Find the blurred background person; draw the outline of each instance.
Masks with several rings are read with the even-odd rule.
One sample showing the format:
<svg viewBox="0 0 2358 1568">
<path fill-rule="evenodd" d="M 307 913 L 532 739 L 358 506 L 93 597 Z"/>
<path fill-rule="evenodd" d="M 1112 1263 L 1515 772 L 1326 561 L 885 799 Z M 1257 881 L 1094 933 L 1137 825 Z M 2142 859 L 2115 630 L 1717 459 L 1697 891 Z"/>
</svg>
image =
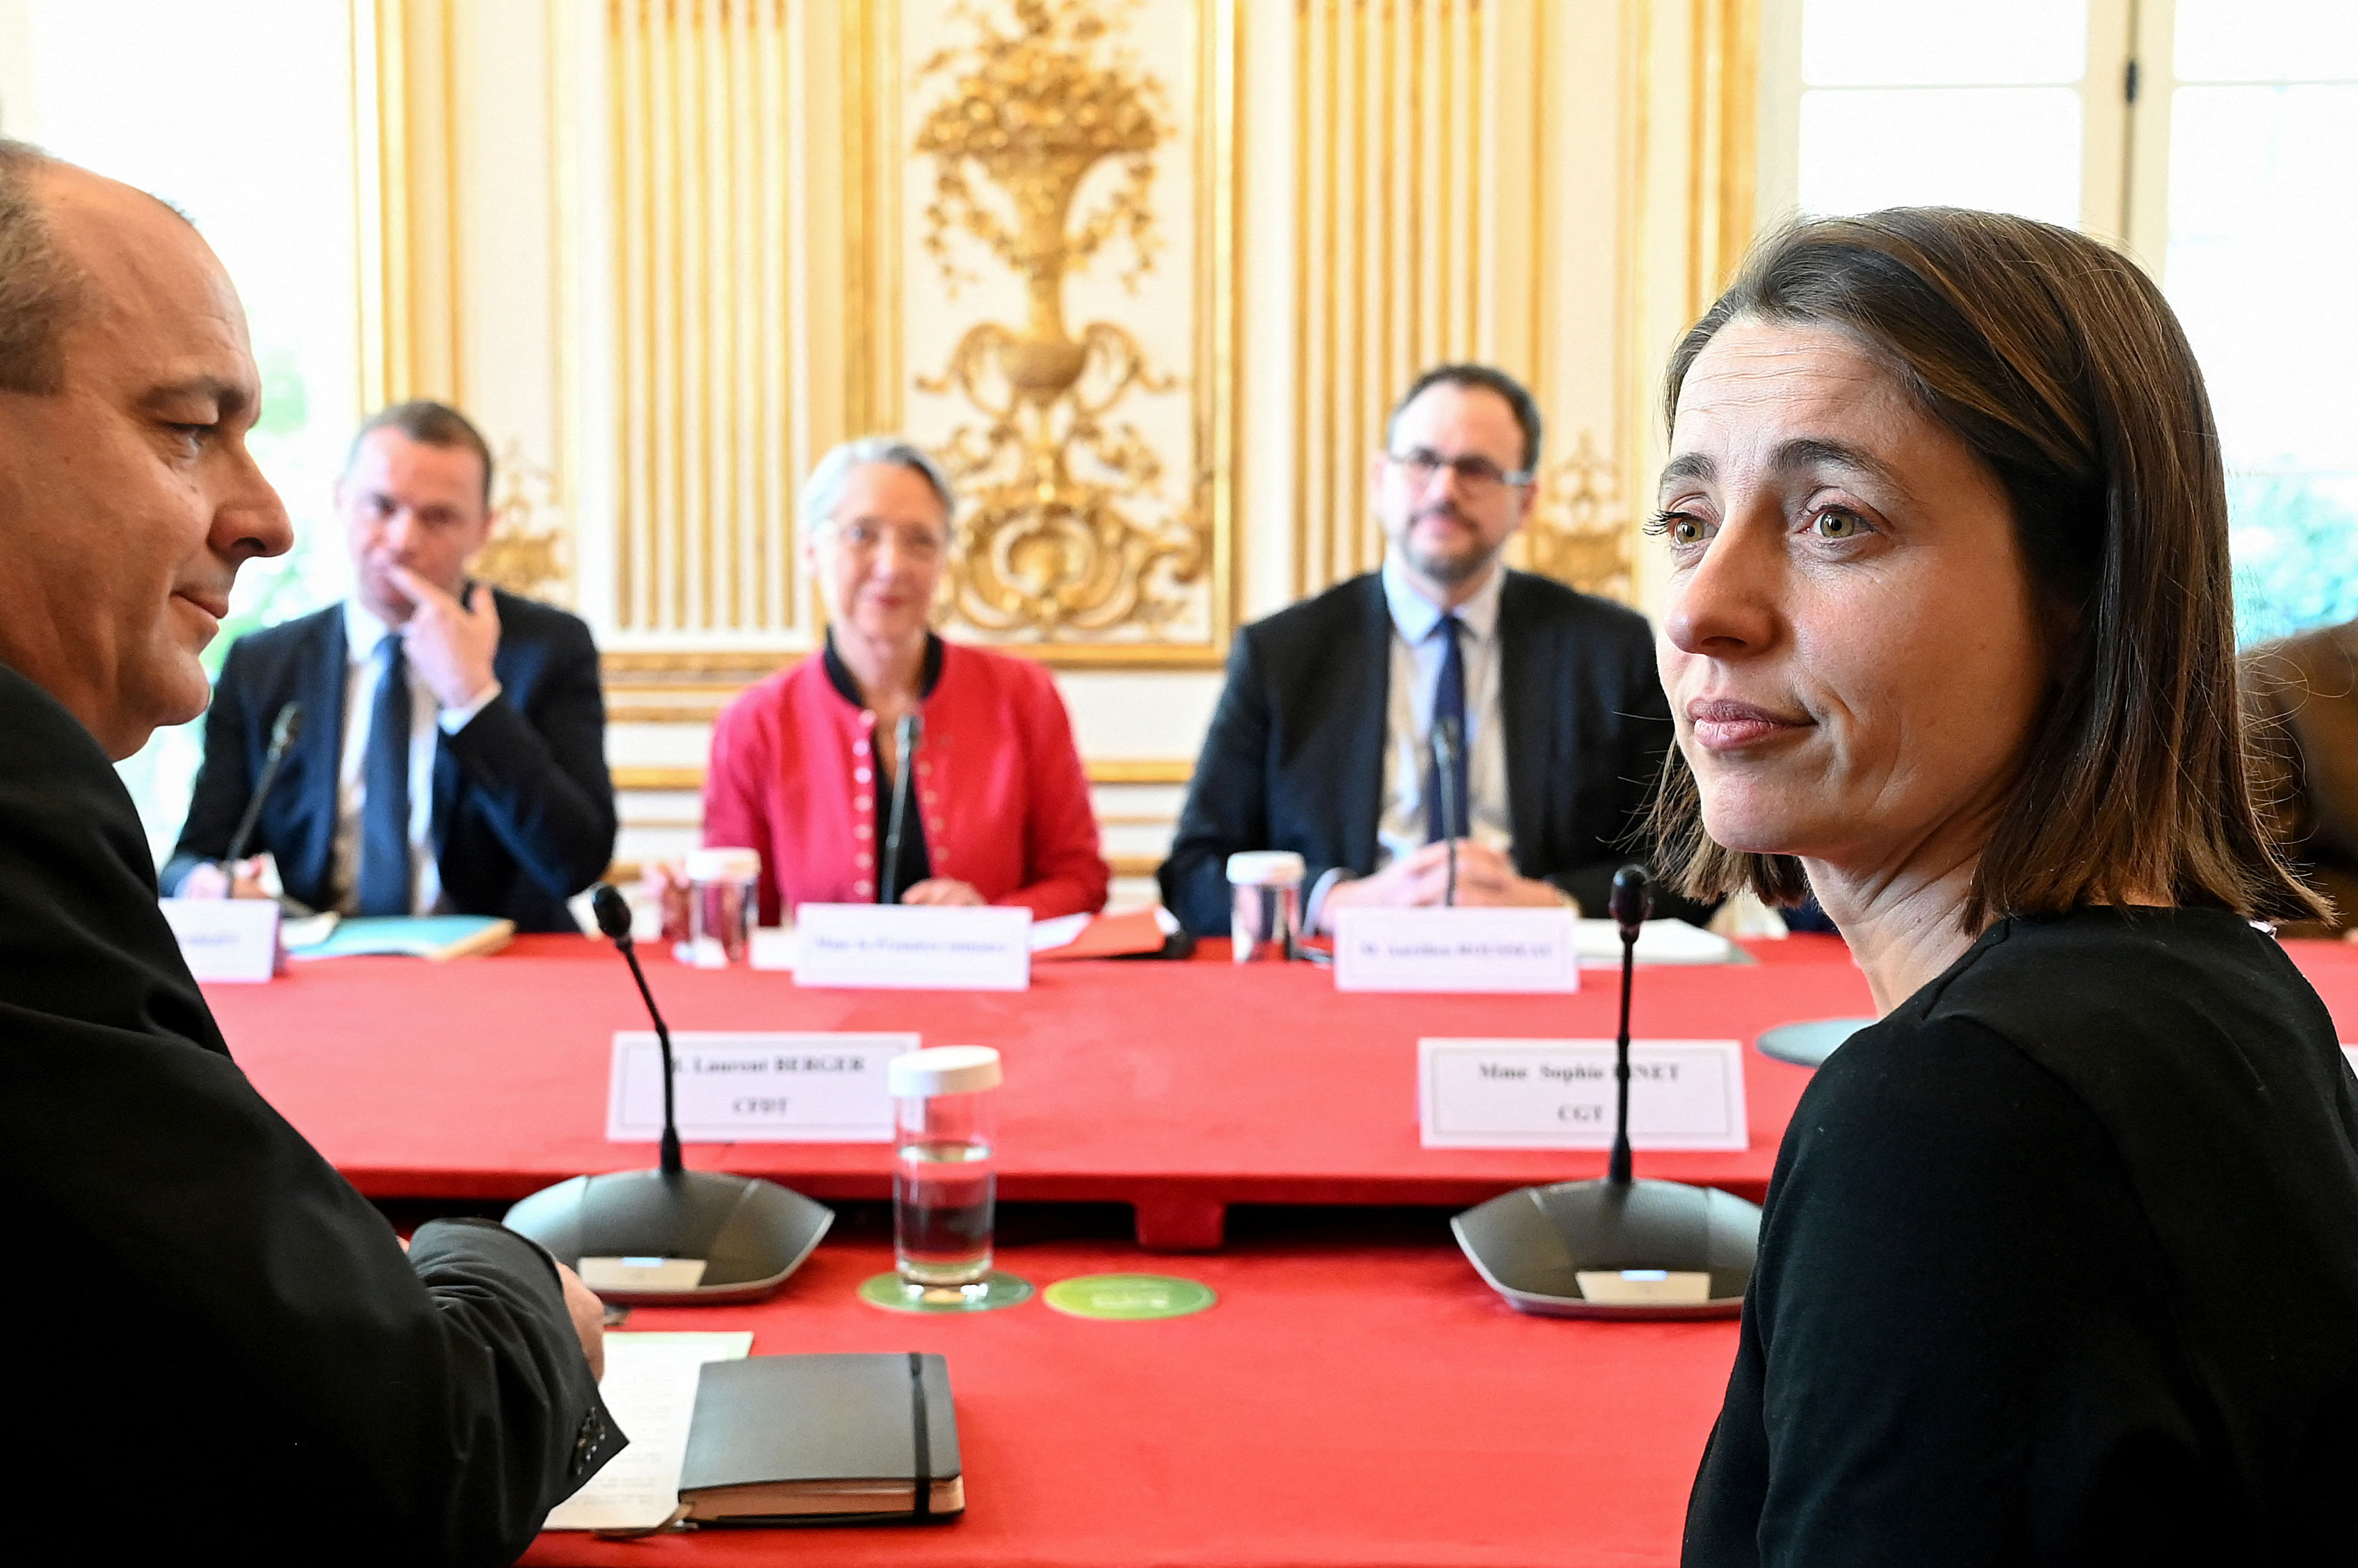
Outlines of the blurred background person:
<svg viewBox="0 0 2358 1568">
<path fill-rule="evenodd" d="M 342 603 L 244 636 L 230 651 L 218 679 L 189 814 L 161 882 L 168 893 L 208 897 L 228 890 L 231 872 L 220 864 L 250 803 L 282 708 L 299 702 L 304 720 L 260 809 L 248 849 L 273 854 L 285 892 L 308 907 L 357 915 L 459 914 L 508 917 L 522 931 L 578 932 L 565 902 L 597 880 L 611 861 L 618 821 L 604 752 L 604 710 L 597 651 L 587 625 L 568 611 L 470 579 L 468 570 L 492 531 L 491 450 L 471 422 L 446 405 L 417 400 L 384 409 L 360 427 L 334 495 L 353 566 L 354 590 Z"/>
<path fill-rule="evenodd" d="M 2358 1459 L 2358 1093 L 2325 1006 L 2256 916 L 2309 913 L 2315 902 L 2274 853 L 2250 793 L 2234 665 L 2224 469 L 2202 379 L 2169 308 L 2134 262 L 2057 225 L 1954 209 L 1897 209 L 1772 234 L 1672 356 L 1671 434 L 1658 498 L 1671 571 L 1660 656 L 1681 740 L 1661 802 L 1671 864 L 1695 896 L 1817 897 L 1849 943 L 1882 1016 L 1828 1057 L 1791 1117 L 1768 1193 L 1732 1379 L 1691 1499 L 1686 1563 L 2319 1563 L 2348 1556 L 2342 1484 Z"/>
<path fill-rule="evenodd" d="M 2258 796 L 2288 859 L 2306 881 L 2331 905 L 2320 918 L 2284 923 L 2278 929 L 2284 936 L 2358 936 L 2358 621 L 2351 621 L 2262 644 L 2244 655 L 2244 686 L 2255 715 L 2254 748 Z"/>
<path fill-rule="evenodd" d="M 808 658 L 752 687 L 721 713 L 714 730 L 704 798 L 704 842 L 762 852 L 761 917 L 773 925 L 805 901 L 1023 905 L 1042 918 L 1101 909 L 1110 880 L 1065 705 L 1045 668 L 1025 659 L 943 640 L 928 625 L 952 547 L 953 490 L 937 465 L 912 443 L 881 436 L 841 444 L 817 463 L 801 494 L 802 563 L 817 580 L 829 622 L 824 645 Z M 904 768 L 913 768 L 896 865 L 882 865 L 896 786 Z M 898 729 L 909 715 L 922 722 L 914 760 L 899 755 Z"/>
</svg>

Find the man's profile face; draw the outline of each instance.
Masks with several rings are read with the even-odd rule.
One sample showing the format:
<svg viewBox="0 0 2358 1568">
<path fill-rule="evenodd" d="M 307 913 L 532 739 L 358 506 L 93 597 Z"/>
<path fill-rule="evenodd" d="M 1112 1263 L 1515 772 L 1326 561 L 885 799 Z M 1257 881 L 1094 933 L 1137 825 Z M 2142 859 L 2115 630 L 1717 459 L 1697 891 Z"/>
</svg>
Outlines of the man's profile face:
<svg viewBox="0 0 2358 1568">
<path fill-rule="evenodd" d="M 1482 577 L 1531 512 L 1531 486 L 1468 481 L 1444 465 L 1419 480 L 1409 457 L 1446 463 L 1475 458 L 1502 475 L 1523 468 L 1524 438 L 1509 403 L 1488 388 L 1436 382 L 1401 409 L 1390 428 L 1388 453 L 1376 459 L 1372 484 L 1378 517 L 1390 546 L 1413 575 L 1436 589 L 1451 589 Z"/>
<path fill-rule="evenodd" d="M 81 275 L 80 302 L 62 331 L 63 387 L 50 395 L 0 392 L 0 657 L 67 706 L 117 761 L 137 750 L 156 727 L 185 722 L 203 712 L 211 692 L 198 655 L 218 632 L 240 564 L 289 548 L 292 531 L 282 503 L 254 461 L 245 439 L 259 412 L 260 386 L 238 297 L 211 250 L 189 225 L 153 199 L 81 170 L 59 165 L 31 177 L 64 262 Z"/>
<path fill-rule="evenodd" d="M 390 569 L 398 565 L 456 597 L 463 586 L 467 565 L 486 542 L 492 524 L 484 496 L 481 460 L 470 449 L 426 444 L 389 427 L 372 431 L 360 441 L 334 494 L 353 561 L 356 592 L 363 604 L 390 625 L 405 624 L 416 607 Z"/>
</svg>

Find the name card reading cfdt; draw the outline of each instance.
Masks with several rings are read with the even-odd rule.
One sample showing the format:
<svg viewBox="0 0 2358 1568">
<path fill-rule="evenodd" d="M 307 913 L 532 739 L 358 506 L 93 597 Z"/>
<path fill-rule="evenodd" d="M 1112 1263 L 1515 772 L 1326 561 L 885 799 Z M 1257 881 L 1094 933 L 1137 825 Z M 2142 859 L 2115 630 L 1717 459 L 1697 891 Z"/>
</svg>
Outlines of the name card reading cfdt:
<svg viewBox="0 0 2358 1568">
<path fill-rule="evenodd" d="M 804 987 L 990 990 L 1024 990 L 1030 982 L 1030 911 L 1021 908 L 805 903 L 796 912 L 795 983 Z"/>
<path fill-rule="evenodd" d="M 1446 992 L 1571 992 L 1580 988 L 1575 922 L 1570 909 L 1472 908 L 1346 909 L 1337 915 L 1335 975 L 1338 991 Z"/>
<path fill-rule="evenodd" d="M 1612 1144 L 1617 1095 L 1615 1043 L 1605 1040 L 1424 1039 L 1418 1042 L 1421 1141 L 1425 1148 L 1606 1149 Z M 1741 1151 L 1749 1146 L 1741 1045 L 1736 1041 L 1638 1040 L 1632 1042 L 1628 1136 L 1634 1150 Z"/>
<path fill-rule="evenodd" d="M 676 1119 L 682 1139 L 689 1141 L 890 1142 L 894 1133 L 885 1066 L 891 1057 L 920 1047 L 915 1033 L 823 1033 L 674 1032 L 673 1042 Z M 617 1032 L 613 1040 L 606 1137 L 614 1142 L 658 1140 L 664 1121 L 660 1046 L 653 1032 Z"/>
</svg>

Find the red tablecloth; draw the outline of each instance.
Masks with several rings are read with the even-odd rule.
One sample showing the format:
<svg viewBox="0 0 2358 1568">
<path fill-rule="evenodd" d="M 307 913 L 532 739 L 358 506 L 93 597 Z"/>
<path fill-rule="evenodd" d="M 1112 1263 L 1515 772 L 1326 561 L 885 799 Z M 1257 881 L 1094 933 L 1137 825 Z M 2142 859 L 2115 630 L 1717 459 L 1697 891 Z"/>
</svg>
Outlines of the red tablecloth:
<svg viewBox="0 0 2358 1568">
<path fill-rule="evenodd" d="M 1001 1105 L 1001 1196 L 1011 1201 L 1120 1201 L 1137 1206 L 1142 1240 L 1178 1248 L 1216 1245 L 1228 1203 L 1468 1205 L 1522 1184 L 1601 1175 L 1604 1153 L 1426 1151 L 1418 1146 L 1415 1041 L 1423 1036 L 1610 1037 L 1617 996 L 1609 973 L 1568 998 L 1337 994 L 1328 970 L 1306 965 L 1086 961 L 1040 966 L 1025 993 L 800 989 L 782 973 L 696 970 L 657 958 L 649 976 L 674 1029 L 917 1031 L 927 1044 L 979 1043 L 1002 1050 L 1009 1076 Z M 267 986 L 207 988 L 233 1053 L 265 1096 L 366 1194 L 380 1198 L 512 1198 L 574 1174 L 650 1163 L 652 1146 L 609 1144 L 603 1136 L 611 1035 L 646 1023 L 625 968 L 611 949 L 588 938 L 533 937 L 496 956 L 432 967 L 399 957 L 320 960 Z M 1833 937 L 1760 944 L 1758 964 L 1640 971 L 1635 1028 L 1645 1036 L 1751 1039 L 1773 1023 L 1867 1011 L 1864 980 Z M 1760 1196 L 1806 1072 L 1747 1053 L 1752 1147 L 1742 1152 L 1647 1153 L 1642 1171 Z M 743 1143 L 690 1147 L 691 1163 L 773 1177 L 820 1198 L 887 1196 L 890 1157 L 882 1146 Z"/>
<path fill-rule="evenodd" d="M 755 1354 L 826 1350 L 940 1351 L 949 1358 L 970 1507 L 950 1526 L 705 1532 L 615 1543 L 573 1533 L 543 1535 L 526 1563 L 885 1563 L 1011 1568 L 1026 1565 L 1513 1565 L 1675 1563 L 1687 1493 L 1734 1355 L 1735 1324 L 1595 1324 L 1516 1315 L 1482 1285 L 1435 1221 L 1433 1245 L 1248 1243 L 1174 1267 L 1120 1247 L 1062 1244 L 1010 1249 L 1001 1262 L 1040 1286 L 1078 1273 L 1164 1269 L 1212 1285 L 1221 1301 L 1198 1316 L 1157 1323 L 1076 1321 L 1033 1301 L 1004 1312 L 954 1318 L 891 1314 L 855 1300 L 856 1283 L 890 1264 L 884 1247 L 825 1245 L 777 1298 L 754 1309 L 641 1309 L 630 1329 L 753 1327 Z"/>
</svg>

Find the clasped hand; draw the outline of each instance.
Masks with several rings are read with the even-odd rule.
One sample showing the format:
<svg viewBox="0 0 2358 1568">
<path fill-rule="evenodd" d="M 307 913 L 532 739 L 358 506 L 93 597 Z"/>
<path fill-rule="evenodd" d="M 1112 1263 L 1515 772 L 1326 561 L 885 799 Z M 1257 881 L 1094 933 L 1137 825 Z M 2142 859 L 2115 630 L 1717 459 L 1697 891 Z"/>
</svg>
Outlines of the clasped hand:
<svg viewBox="0 0 2358 1568">
<path fill-rule="evenodd" d="M 1438 842 L 1424 846 L 1370 876 L 1339 882 L 1330 889 L 1319 914 L 1321 926 L 1331 932 L 1336 914 L 1347 907 L 1432 907 L 1446 903 L 1449 883 L 1448 844 Z M 1548 907 L 1561 904 L 1563 897 L 1552 884 L 1519 876 L 1505 853 L 1472 839 L 1456 840 L 1456 904 L 1470 907 Z"/>
<path fill-rule="evenodd" d="M 642 876 L 642 894 L 663 910 L 663 940 L 677 943 L 689 939 L 690 882 L 680 862 L 654 862 L 647 865 Z M 912 885 L 901 894 L 900 903 L 910 905 L 980 906 L 988 902 L 971 884 L 951 878 L 929 878 Z"/>
</svg>

